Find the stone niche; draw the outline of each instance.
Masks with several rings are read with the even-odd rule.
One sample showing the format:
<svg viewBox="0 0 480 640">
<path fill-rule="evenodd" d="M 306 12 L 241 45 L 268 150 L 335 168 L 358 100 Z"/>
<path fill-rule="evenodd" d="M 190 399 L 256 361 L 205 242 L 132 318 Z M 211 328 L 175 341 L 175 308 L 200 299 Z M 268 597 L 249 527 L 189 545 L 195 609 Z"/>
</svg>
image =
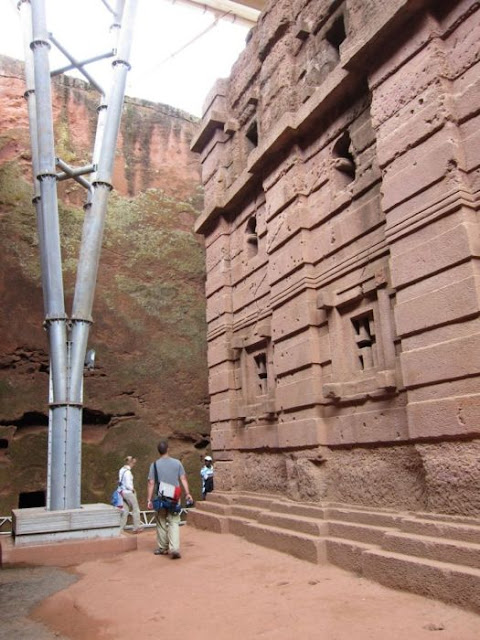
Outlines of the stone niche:
<svg viewBox="0 0 480 640">
<path fill-rule="evenodd" d="M 478 131 L 480 106 L 479 55 L 480 7 L 465 0 L 450 2 L 395 0 L 297 1 L 269 2 L 229 78 L 218 84 L 209 95 L 201 128 L 192 146 L 199 154 L 206 191 L 205 208 L 195 227 L 206 239 L 208 350 L 212 436 L 219 488 L 287 493 L 290 497 L 479 516 L 480 477 L 477 450 L 480 433 L 480 344 L 480 311 L 477 267 L 480 158 Z"/>
</svg>

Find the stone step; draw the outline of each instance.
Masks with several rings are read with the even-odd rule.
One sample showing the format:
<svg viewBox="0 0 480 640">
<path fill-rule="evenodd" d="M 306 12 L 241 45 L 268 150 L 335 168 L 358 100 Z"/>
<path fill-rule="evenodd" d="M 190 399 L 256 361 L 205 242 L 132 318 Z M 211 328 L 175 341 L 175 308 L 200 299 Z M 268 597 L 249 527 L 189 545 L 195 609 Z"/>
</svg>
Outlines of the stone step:
<svg viewBox="0 0 480 640">
<path fill-rule="evenodd" d="M 405 590 L 440 600 L 447 603 L 467 608 L 480 614 L 480 570 L 449 563 L 413 557 L 384 550 L 373 549 L 364 551 L 362 555 L 363 575 L 388 587 Z"/>
<path fill-rule="evenodd" d="M 245 537 L 247 530 L 247 526 L 253 522 L 249 519 L 238 516 L 228 516 L 228 532 L 238 536 Z"/>
<path fill-rule="evenodd" d="M 363 565 L 362 556 L 364 552 L 372 550 L 372 545 L 362 542 L 337 538 L 330 536 L 325 539 L 326 547 L 327 561 L 341 568 L 349 571 L 353 571 L 357 573 L 362 573 L 362 569 Z"/>
<path fill-rule="evenodd" d="M 197 502 L 194 510 L 195 512 L 200 511 L 214 514 L 225 515 L 229 514 L 231 511 L 231 505 L 225 503 L 219 502 L 211 502 L 203 501 L 201 502 Z"/>
<path fill-rule="evenodd" d="M 323 519 L 326 509 L 319 505 L 300 503 L 287 500 L 273 500 L 270 505 L 270 511 L 277 513 L 281 513 L 289 515 L 304 517 Z"/>
<path fill-rule="evenodd" d="M 480 569 L 480 544 L 471 543 L 457 540 L 440 539 L 436 537 L 414 535 L 402 532 L 393 531 L 385 533 L 383 541 L 382 548 L 387 551 L 444 562 L 467 566 L 470 567 Z"/>
<path fill-rule="evenodd" d="M 214 503 L 227 505 L 232 503 L 233 501 L 234 494 L 230 492 L 213 491 L 213 492 L 207 494 L 207 498 L 205 501 L 197 502 L 196 505 Z"/>
<path fill-rule="evenodd" d="M 293 556 L 302 560 L 318 564 L 322 564 L 326 562 L 326 552 L 325 539 L 320 537 L 292 531 L 277 527 L 254 523 L 250 522 L 243 525 L 243 535 L 247 540 L 256 544 L 276 550 Z"/>
<path fill-rule="evenodd" d="M 208 512 L 205 510 L 196 508 L 194 509 L 190 509 L 187 518 L 187 522 L 196 528 L 210 531 L 218 533 L 229 533 L 228 524 L 228 516 L 216 513 Z"/>
<path fill-rule="evenodd" d="M 255 520 L 262 513 L 262 509 L 258 507 L 246 506 L 237 504 L 233 504 L 229 509 L 231 515 L 245 518 Z"/>
<path fill-rule="evenodd" d="M 240 504 L 243 506 L 258 507 L 256 508 L 266 509 L 270 508 L 270 506 L 276 499 L 276 497 L 264 495 L 265 494 L 250 493 L 244 492 L 246 493 L 239 493 L 233 494 L 232 498 L 233 498 L 232 502 L 236 504 Z"/>
<path fill-rule="evenodd" d="M 340 521 L 328 521 L 328 536 L 331 537 L 366 543 L 372 545 L 382 545 L 383 540 L 387 530 L 385 527 Z"/>
<path fill-rule="evenodd" d="M 392 512 L 352 509 L 347 507 L 343 508 L 337 507 L 329 507 L 325 509 L 325 519 L 329 520 L 342 521 L 353 523 L 364 524 L 383 527 L 399 527 L 401 520 L 406 515 Z"/>
<path fill-rule="evenodd" d="M 415 512 L 415 517 L 426 520 L 439 520 L 443 522 L 447 522 L 455 524 L 465 524 L 480 527 L 480 520 L 479 518 L 463 516 L 444 514 L 435 513 L 429 512 Z"/>
<path fill-rule="evenodd" d="M 477 544 L 480 544 L 480 524 L 469 524 L 462 522 L 437 518 L 420 518 L 416 516 L 403 517 L 398 527 L 402 532 L 445 539 L 456 540 L 460 540 Z"/>
<path fill-rule="evenodd" d="M 258 523 L 290 530 L 315 536 L 324 536 L 327 532 L 327 522 L 317 518 L 302 517 L 281 513 L 273 512 L 272 511 L 259 513 Z"/>
</svg>

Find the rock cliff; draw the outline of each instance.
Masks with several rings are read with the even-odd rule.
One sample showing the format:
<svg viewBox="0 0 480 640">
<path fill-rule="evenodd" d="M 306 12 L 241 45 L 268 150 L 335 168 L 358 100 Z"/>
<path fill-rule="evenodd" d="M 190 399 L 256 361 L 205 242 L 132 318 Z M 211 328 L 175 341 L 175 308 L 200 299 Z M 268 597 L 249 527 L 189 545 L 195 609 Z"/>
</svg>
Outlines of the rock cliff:
<svg viewBox="0 0 480 640">
<path fill-rule="evenodd" d="M 198 161 L 188 148 L 197 126 L 194 117 L 170 107 L 127 98 L 117 150 L 113 193 L 109 205 L 93 313 L 94 321 L 89 346 L 96 350 L 96 368 L 85 375 L 84 406 L 82 503 L 106 501 L 115 483 L 115 473 L 126 454 L 138 457 L 135 476 L 142 502 L 148 462 L 155 456 L 157 439 L 168 434 L 173 453 L 182 457 L 195 490 L 200 460 L 209 441 L 204 296 L 204 254 L 202 240 L 191 231 L 202 205 Z M 32 193 L 29 137 L 22 64 L 0 57 L 0 209 L 1 243 L 0 290 L 3 302 L 0 329 L 0 514 L 7 514 L 12 507 L 41 502 L 46 486 L 48 407 L 48 356 L 46 336 L 42 328 L 43 310 L 38 247 Z M 54 112 L 57 155 L 72 165 L 89 162 L 94 132 L 97 97 L 83 82 L 63 76 L 54 81 Z M 68 181 L 60 184 L 60 212 L 67 310 L 71 302 L 82 222 L 84 191 L 76 182 Z"/>
</svg>

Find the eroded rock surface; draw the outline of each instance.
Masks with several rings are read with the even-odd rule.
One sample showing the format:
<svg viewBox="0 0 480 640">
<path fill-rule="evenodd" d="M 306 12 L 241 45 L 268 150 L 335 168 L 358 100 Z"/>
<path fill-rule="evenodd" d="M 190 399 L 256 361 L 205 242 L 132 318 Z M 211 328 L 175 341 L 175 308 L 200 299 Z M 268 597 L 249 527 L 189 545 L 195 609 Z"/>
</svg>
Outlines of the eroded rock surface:
<svg viewBox="0 0 480 640">
<path fill-rule="evenodd" d="M 202 205 L 198 160 L 188 149 L 197 126 L 195 118 L 167 106 L 126 99 L 115 168 L 114 191 L 110 199 L 93 314 L 94 320 L 89 347 L 96 348 L 96 369 L 85 374 L 82 501 L 91 502 L 105 501 L 115 481 L 115 471 L 127 453 L 139 457 L 135 476 L 142 491 L 149 461 L 156 455 L 155 445 L 161 435 L 172 435 L 173 452 L 182 456 L 195 487 L 201 455 L 208 442 L 209 426 L 207 412 L 203 243 L 192 229 Z M 48 411 L 48 357 L 43 312 L 38 245 L 32 195 L 28 125 L 21 64 L 3 57 L 0 62 L 0 239 L 1 246 L 0 289 L 3 304 L 0 325 L 0 515 L 19 505 L 19 495 L 45 491 Z M 81 165 L 89 161 L 94 131 L 96 96 L 80 81 L 61 76 L 54 81 L 54 111 L 57 155 L 69 163 Z M 84 192 L 75 182 L 69 181 L 60 184 L 60 212 L 67 310 L 71 303 L 82 220 Z"/>
</svg>

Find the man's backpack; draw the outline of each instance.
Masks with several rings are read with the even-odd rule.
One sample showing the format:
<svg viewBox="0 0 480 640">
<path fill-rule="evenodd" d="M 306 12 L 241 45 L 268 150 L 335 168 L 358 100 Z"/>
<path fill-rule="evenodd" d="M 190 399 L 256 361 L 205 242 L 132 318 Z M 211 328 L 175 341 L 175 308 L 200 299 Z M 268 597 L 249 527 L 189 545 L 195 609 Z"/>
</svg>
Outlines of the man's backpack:
<svg viewBox="0 0 480 640">
<path fill-rule="evenodd" d="M 159 482 L 157 467 L 154 461 L 155 489 L 158 495 L 153 499 L 152 504 L 155 511 L 159 511 L 163 508 L 172 513 L 180 513 L 182 509 L 180 502 L 181 494 L 181 490 L 180 486 L 176 486 L 163 482 Z"/>
</svg>

